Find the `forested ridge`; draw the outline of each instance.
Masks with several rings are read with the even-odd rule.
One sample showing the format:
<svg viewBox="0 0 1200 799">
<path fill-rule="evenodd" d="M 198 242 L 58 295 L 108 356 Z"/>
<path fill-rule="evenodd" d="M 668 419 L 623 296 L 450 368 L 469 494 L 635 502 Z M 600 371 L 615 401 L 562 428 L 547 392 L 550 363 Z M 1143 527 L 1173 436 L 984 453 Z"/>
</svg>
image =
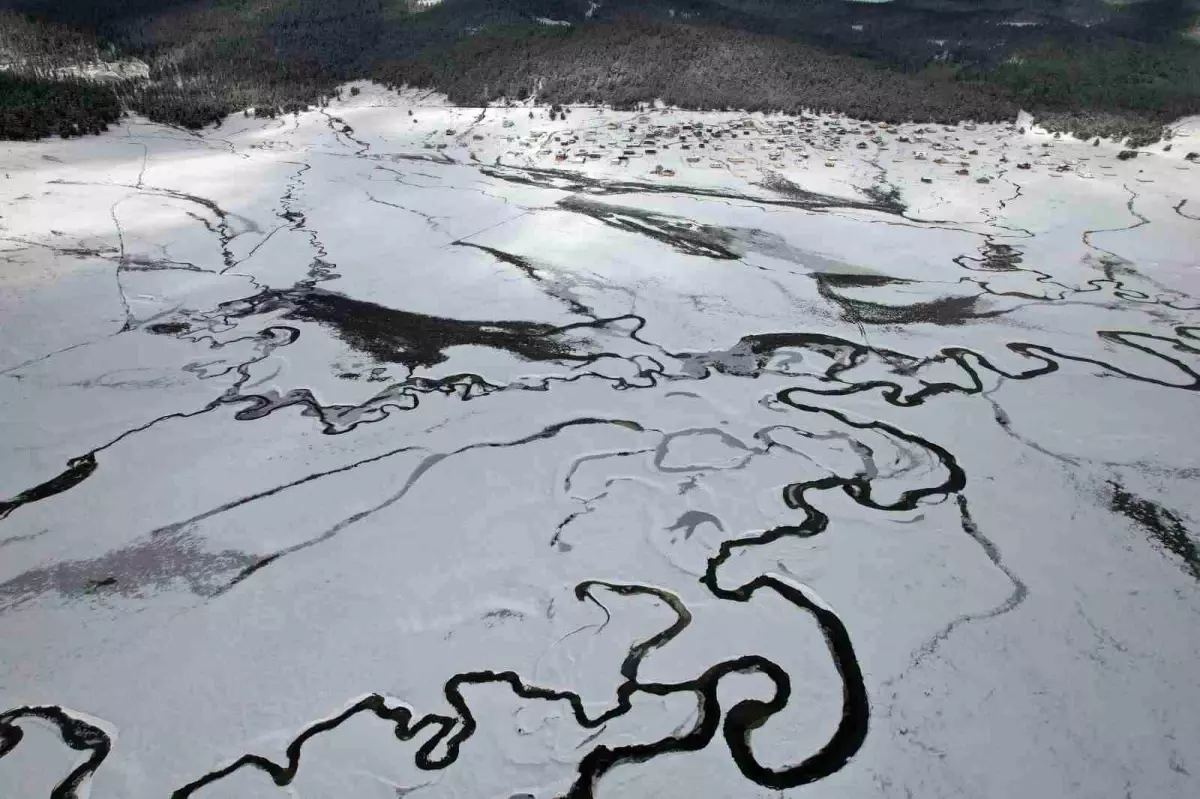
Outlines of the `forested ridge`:
<svg viewBox="0 0 1200 799">
<path fill-rule="evenodd" d="M 685 107 L 794 111 L 807 108 L 889 121 L 1009 120 L 1021 107 L 1057 126 L 1086 133 L 1152 135 L 1166 120 L 1200 111 L 1200 42 L 1195 41 L 1200 0 L 1151 0 L 1120 8 L 1095 0 L 1067 4 L 1026 0 L 982 0 L 968 9 L 950 0 L 900 0 L 876 5 L 835 0 L 684 0 L 668 4 L 654 0 L 446 0 L 434 5 L 418 0 L 0 0 L 0 138 L 23 138 L 96 132 L 117 119 L 122 107 L 164 123 L 197 128 L 249 107 L 267 116 L 317 105 L 344 81 L 365 77 L 444 90 L 455 102 L 470 104 L 535 95 L 539 102 L 589 102 L 627 105 L 659 99 Z"/>
<path fill-rule="evenodd" d="M 622 107 L 658 99 L 680 107 L 798 112 L 802 110 L 833 111 L 884 121 L 985 119 L 1012 118 L 1019 108 L 1001 91 L 987 84 L 968 84 L 941 73 L 908 74 L 882 69 L 864 59 L 824 52 L 786 39 L 717 28 L 665 24 L 628 20 L 618 24 L 568 28 L 506 28 L 465 38 L 443 49 L 409 61 L 381 63 L 372 73 L 379 82 L 394 86 L 406 84 L 440 89 L 461 105 L 505 98 L 523 99 L 534 93 L 547 102 L 608 103 Z"/>
</svg>

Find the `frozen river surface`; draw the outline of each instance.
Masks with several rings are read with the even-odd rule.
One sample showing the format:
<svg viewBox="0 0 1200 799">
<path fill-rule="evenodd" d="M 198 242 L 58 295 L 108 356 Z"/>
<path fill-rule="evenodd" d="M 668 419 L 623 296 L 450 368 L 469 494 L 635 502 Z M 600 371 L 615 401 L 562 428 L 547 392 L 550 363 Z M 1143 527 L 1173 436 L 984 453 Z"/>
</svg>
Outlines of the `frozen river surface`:
<svg viewBox="0 0 1200 799">
<path fill-rule="evenodd" d="M 236 116 L 203 136 L 132 120 L 102 137 L 4 146 L 0 203 L 0 791 L 3 799 L 343 799 L 569 797 L 1193 797 L 1200 794 L 1200 162 L 1200 126 L 1125 160 L 1111 142 L 1094 146 L 1011 125 L 889 128 L 836 119 L 577 109 L 551 122 L 544 109 L 465 109 L 368 87 L 325 109 L 271 121 Z"/>
</svg>

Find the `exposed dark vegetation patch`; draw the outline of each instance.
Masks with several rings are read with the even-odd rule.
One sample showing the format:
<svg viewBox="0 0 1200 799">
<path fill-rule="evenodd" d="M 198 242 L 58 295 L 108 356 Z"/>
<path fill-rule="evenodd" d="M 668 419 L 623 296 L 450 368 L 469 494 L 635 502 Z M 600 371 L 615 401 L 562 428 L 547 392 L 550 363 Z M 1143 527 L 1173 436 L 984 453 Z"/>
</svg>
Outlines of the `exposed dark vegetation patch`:
<svg viewBox="0 0 1200 799">
<path fill-rule="evenodd" d="M 616 229 L 648 237 L 668 245 L 685 254 L 728 260 L 737 260 L 742 255 L 735 250 L 733 237 L 720 227 L 694 224 L 689 220 L 651 212 L 642 209 L 608 204 L 573 195 L 557 202 L 557 207 L 571 212 L 585 215 Z"/>
<path fill-rule="evenodd" d="M 0 521 L 5 518 L 22 505 L 40 501 L 69 490 L 89 478 L 98 466 L 94 453 L 70 460 L 65 470 L 56 476 L 7 500 L 0 501 Z"/>
<path fill-rule="evenodd" d="M 997 316 L 1007 312 L 1002 310 L 982 310 L 978 307 L 981 299 L 979 295 L 941 297 L 922 302 L 914 302 L 893 306 L 842 294 L 838 289 L 863 288 L 907 282 L 902 279 L 870 275 L 852 275 L 836 273 L 815 273 L 820 295 L 841 307 L 845 320 L 858 324 L 887 325 L 926 323 L 949 326 L 966 324 L 974 320 Z"/>
<path fill-rule="evenodd" d="M 1200 550 L 1179 515 L 1156 502 L 1142 498 L 1126 490 L 1120 483 L 1109 481 L 1111 490 L 1110 509 L 1125 516 L 1134 522 L 1148 534 L 1154 542 L 1168 552 L 1180 559 L 1185 570 L 1200 582 Z"/>
<path fill-rule="evenodd" d="M 185 322 L 165 322 L 147 325 L 146 330 L 151 333 L 161 335 L 172 335 L 186 332 L 190 329 L 190 325 Z"/>
<path fill-rule="evenodd" d="M 527 360 L 540 361 L 573 357 L 568 340 L 562 328 L 525 321 L 469 321 L 449 319 L 394 309 L 321 289 L 267 291 L 230 305 L 231 313 L 246 314 L 275 310 L 286 311 L 285 318 L 313 322 L 333 329 L 344 344 L 381 362 L 402 364 L 411 368 L 433 366 L 446 360 L 445 349 L 472 345 L 507 351 Z"/>
</svg>

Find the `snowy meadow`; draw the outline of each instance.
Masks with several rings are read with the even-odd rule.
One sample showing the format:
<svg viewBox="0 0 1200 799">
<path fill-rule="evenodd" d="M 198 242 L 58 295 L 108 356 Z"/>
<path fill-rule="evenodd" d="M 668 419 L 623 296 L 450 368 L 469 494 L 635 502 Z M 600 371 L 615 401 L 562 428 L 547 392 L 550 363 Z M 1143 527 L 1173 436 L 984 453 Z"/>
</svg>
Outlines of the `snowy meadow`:
<svg viewBox="0 0 1200 799">
<path fill-rule="evenodd" d="M 236 116 L 201 135 L 133 119 L 99 138 L 3 144 L 0 204 L 0 798 L 393 799 L 400 797 L 1190 797 L 1200 768 L 1200 491 L 1200 159 L 1200 120 L 1179 122 L 1171 139 L 1134 153 L 1115 143 L 1057 138 L 1030 125 L 885 126 L 842 118 L 599 109 L 457 108 L 430 95 L 360 85 L 329 107 L 275 120 Z"/>
</svg>

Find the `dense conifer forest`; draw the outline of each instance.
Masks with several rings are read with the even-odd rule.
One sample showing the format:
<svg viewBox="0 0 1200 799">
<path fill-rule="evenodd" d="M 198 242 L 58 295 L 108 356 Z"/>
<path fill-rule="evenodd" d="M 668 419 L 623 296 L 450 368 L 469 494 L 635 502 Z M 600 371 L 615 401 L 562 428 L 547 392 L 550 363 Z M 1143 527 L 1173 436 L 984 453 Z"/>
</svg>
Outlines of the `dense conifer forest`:
<svg viewBox="0 0 1200 799">
<path fill-rule="evenodd" d="M 101 132 L 120 118 L 122 109 L 118 97 L 111 88 L 76 79 L 50 80 L 0 73 L 0 139 L 37 139 L 56 134 L 65 137 Z"/>
<path fill-rule="evenodd" d="M 551 103 L 582 102 L 628 106 L 657 99 L 683 107 L 798 112 L 802 110 L 835 111 L 859 117 L 890 121 L 1012 118 L 1018 110 L 1004 92 L 989 84 L 962 82 L 938 70 L 911 74 L 880 68 L 865 59 L 829 53 L 787 39 L 716 28 L 627 21 L 620 24 L 567 28 L 509 28 L 478 34 L 411 61 L 380 63 L 372 75 L 387 85 L 413 85 L 440 89 L 461 105 L 505 98 L 523 99 L 533 94 Z"/>
<path fill-rule="evenodd" d="M 390 85 L 408 84 L 438 89 L 463 104 L 534 97 L 541 103 L 592 102 L 623 106 L 660 99 L 683 107 L 786 111 L 827 110 L 873 119 L 931 121 L 1010 119 L 1022 107 L 1057 127 L 1087 134 L 1154 136 L 1168 119 L 1200 112 L 1200 0 L 1151 0 L 1119 7 L 1096 0 L 982 0 L 969 6 L 950 0 L 900 0 L 872 4 L 827 0 L 684 0 L 667 4 L 659 0 L 306 0 L 0 0 L 0 137 L 24 138 L 97 132 L 117 119 L 123 108 L 171 124 L 197 129 L 250 107 L 263 116 L 286 113 L 320 103 L 344 81 L 368 76 Z"/>
</svg>

